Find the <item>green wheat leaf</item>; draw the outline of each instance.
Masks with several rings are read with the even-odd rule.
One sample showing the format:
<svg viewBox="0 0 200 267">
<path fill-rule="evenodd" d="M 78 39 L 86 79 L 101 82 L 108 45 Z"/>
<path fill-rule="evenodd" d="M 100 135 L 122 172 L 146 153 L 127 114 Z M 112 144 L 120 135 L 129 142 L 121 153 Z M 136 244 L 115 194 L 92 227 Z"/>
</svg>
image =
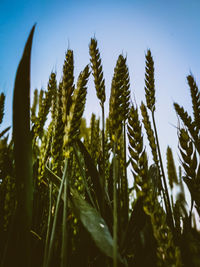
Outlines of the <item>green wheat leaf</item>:
<svg viewBox="0 0 200 267">
<path fill-rule="evenodd" d="M 113 240 L 106 223 L 99 213 L 82 198 L 75 190 L 71 189 L 70 188 L 71 194 L 71 201 L 73 210 L 78 218 L 80 219 L 83 225 L 89 233 L 99 249 L 106 255 L 112 258 L 113 256 Z M 120 260 L 121 258 L 119 254 L 118 255 L 118 259 Z"/>
<path fill-rule="evenodd" d="M 33 26 L 26 44 L 23 55 L 18 68 L 15 81 L 13 105 L 13 131 L 14 149 L 14 153 L 16 176 L 17 198 L 17 203 L 16 223 L 17 231 L 15 239 L 16 245 L 16 266 L 30 266 L 30 236 L 32 213 L 33 190 L 32 177 L 32 153 L 31 144 L 30 119 L 30 61 L 32 42 L 35 26 Z"/>
</svg>

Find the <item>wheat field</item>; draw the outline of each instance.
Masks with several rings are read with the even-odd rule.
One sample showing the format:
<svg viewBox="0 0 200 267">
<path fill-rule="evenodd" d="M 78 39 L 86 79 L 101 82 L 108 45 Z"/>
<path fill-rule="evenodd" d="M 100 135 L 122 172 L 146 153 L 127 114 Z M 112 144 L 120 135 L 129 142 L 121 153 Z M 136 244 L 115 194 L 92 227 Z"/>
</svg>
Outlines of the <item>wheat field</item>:
<svg viewBox="0 0 200 267">
<path fill-rule="evenodd" d="M 191 94 L 192 116 L 178 103 L 174 103 L 174 110 L 178 118 L 177 128 L 179 153 L 181 166 L 175 166 L 172 150 L 168 145 L 166 153 L 168 162 L 164 162 L 159 143 L 159 132 L 156 125 L 156 92 L 154 76 L 154 61 L 150 49 L 145 52 L 145 84 L 144 93 L 146 101 L 138 104 L 131 99 L 129 72 L 126 58 L 122 53 L 118 57 L 112 78 L 110 96 L 106 96 L 104 73 L 96 38 L 91 38 L 89 48 L 90 61 L 80 74 L 75 85 L 74 80 L 74 57 L 72 49 L 68 49 L 64 59 L 62 79 L 58 84 L 55 72 L 50 73 L 47 89 L 35 89 L 32 105 L 30 103 L 30 70 L 31 49 L 35 26 L 31 30 L 17 71 L 13 95 L 13 119 L 12 128 L 1 129 L 0 136 L 0 263 L 2 267 L 14 266 L 19 267 L 54 267 L 131 266 L 135 267 L 156 266 L 165 267 L 200 266 L 200 233 L 198 229 L 200 210 L 200 92 L 194 78 L 191 74 L 187 77 L 188 86 Z M 99 119 L 92 113 L 89 128 L 83 115 L 86 101 L 88 79 L 93 79 L 102 114 Z M 2 123 L 4 114 L 5 94 L 0 94 L 0 123 Z M 184 184 L 186 185 L 191 197 L 191 202 L 186 197 Z M 109 104 L 109 115 L 105 115 L 106 99 Z M 151 153 L 147 155 L 146 146 L 150 146 Z M 129 187 L 129 179 L 133 180 L 133 186 Z M 153 164 L 149 164 L 149 159 L 153 159 Z M 149 143 L 144 142 L 146 136 Z"/>
</svg>

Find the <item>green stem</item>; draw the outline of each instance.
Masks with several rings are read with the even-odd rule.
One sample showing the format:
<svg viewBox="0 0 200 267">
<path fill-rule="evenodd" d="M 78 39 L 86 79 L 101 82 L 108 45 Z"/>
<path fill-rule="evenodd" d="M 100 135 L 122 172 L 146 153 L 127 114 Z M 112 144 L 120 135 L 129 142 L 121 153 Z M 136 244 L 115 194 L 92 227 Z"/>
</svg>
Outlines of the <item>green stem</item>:
<svg viewBox="0 0 200 267">
<path fill-rule="evenodd" d="M 156 140 L 158 151 L 158 153 L 160 164 L 162 175 L 164 186 L 165 193 L 167 198 L 167 202 L 166 209 L 168 211 L 169 219 L 171 221 L 169 221 L 173 231 L 174 229 L 174 224 L 173 219 L 171 206 L 170 201 L 167 185 L 167 184 L 164 171 L 162 160 L 160 149 L 160 147 L 158 137 L 156 125 L 155 121 L 154 112 L 152 112 L 152 116 L 154 129 L 155 133 Z"/>
<path fill-rule="evenodd" d="M 61 257 L 61 267 L 66 267 L 67 263 L 67 181 L 65 178 L 64 187 L 64 198 L 63 215 L 62 232 L 62 240 Z"/>
<path fill-rule="evenodd" d="M 105 189 L 105 118 L 104 105 L 103 103 L 101 104 L 102 110 L 102 148 L 103 158 L 103 162 L 102 179 L 102 190 L 104 193 Z M 105 200 L 103 195 L 102 203 L 103 201 L 102 205 L 102 209 L 103 213 L 104 216 L 105 206 Z"/>
<path fill-rule="evenodd" d="M 60 183 L 59 184 L 59 186 L 62 180 L 58 175 L 56 175 L 46 164 L 46 168 L 50 173 L 51 174 L 56 178 L 56 184 Z"/>
<path fill-rule="evenodd" d="M 124 204 L 125 208 L 124 213 L 125 211 L 125 216 L 124 221 L 125 219 L 125 224 L 129 223 L 128 222 L 128 211 L 129 207 L 128 192 L 128 185 L 127 172 L 127 168 L 126 164 L 127 166 L 126 160 L 127 156 L 126 155 L 126 124 L 125 119 L 123 124 L 124 138 L 124 167 L 125 183 L 124 187 L 125 185 L 124 196 L 124 202 L 125 202 Z"/>
<path fill-rule="evenodd" d="M 68 158 L 66 158 L 65 163 L 64 171 L 63 173 L 62 180 L 60 186 L 58 195 L 56 205 L 54 218 L 53 223 L 51 235 L 50 240 L 49 249 L 48 254 L 46 267 L 49 267 L 50 265 L 51 260 L 52 256 L 54 242 L 56 226 L 58 214 L 58 212 L 60 204 L 61 197 L 65 180 L 66 178 L 67 180 L 67 172 L 68 162 Z"/>
<path fill-rule="evenodd" d="M 114 201 L 113 206 L 113 239 L 114 243 L 113 248 L 113 267 L 117 267 L 117 186 L 116 188 L 117 184 L 116 165 L 116 143 L 114 140 L 114 144 L 113 153 L 114 154 L 113 161 L 113 203 Z"/>
<path fill-rule="evenodd" d="M 48 216 L 47 231 L 45 243 L 45 247 L 44 260 L 43 266 L 45 267 L 46 265 L 47 258 L 47 254 L 49 247 L 48 245 L 49 243 L 50 227 L 52 215 L 52 182 L 50 182 L 49 189 L 49 211 Z"/>
</svg>

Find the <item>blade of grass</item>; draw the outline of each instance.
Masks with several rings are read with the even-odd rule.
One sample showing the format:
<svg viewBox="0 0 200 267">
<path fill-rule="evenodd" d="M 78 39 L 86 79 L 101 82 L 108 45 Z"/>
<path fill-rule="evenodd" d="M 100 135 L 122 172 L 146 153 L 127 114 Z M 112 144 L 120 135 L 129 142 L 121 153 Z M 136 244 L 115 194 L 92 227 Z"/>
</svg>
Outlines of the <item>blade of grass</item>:
<svg viewBox="0 0 200 267">
<path fill-rule="evenodd" d="M 49 267 L 51 262 L 52 257 L 53 249 L 55 234 L 56 227 L 58 214 L 60 203 L 62 193 L 65 180 L 67 180 L 67 174 L 68 162 L 68 158 L 66 158 L 65 163 L 64 170 L 61 183 L 60 186 L 56 204 L 55 213 L 53 223 L 51 234 L 49 247 L 47 259 L 46 266 L 44 267 Z"/>
<path fill-rule="evenodd" d="M 70 202 L 73 210 L 76 215 L 81 221 L 83 225 L 90 234 L 97 246 L 103 253 L 109 257 L 113 258 L 113 248 L 114 244 L 113 239 L 109 231 L 108 227 L 106 223 L 97 210 L 94 208 L 81 197 L 77 191 L 70 188 Z M 123 261 L 119 253 L 117 255 L 119 261 L 123 262 Z"/>
<path fill-rule="evenodd" d="M 82 176 L 84 185 L 87 193 L 89 197 L 90 201 L 94 208 L 95 206 L 97 209 L 97 204 L 96 206 L 90 192 L 87 181 L 86 180 L 85 174 L 83 170 L 84 166 L 82 166 L 79 156 L 77 152 L 77 147 L 75 143 L 73 146 L 73 147 L 76 159 L 80 170 L 81 176 Z"/>
<path fill-rule="evenodd" d="M 17 206 L 13 226 L 8 242 L 7 250 L 2 261 L 2 266 L 11 266 L 11 262 L 15 261 L 15 266 L 24 266 L 29 267 L 31 264 L 30 235 L 32 215 L 33 188 L 32 177 L 32 152 L 31 145 L 30 122 L 30 71 L 31 55 L 32 41 L 35 28 L 34 24 L 30 33 L 24 49 L 23 55 L 18 67 L 15 80 L 13 103 L 13 135 L 14 149 L 15 171 L 17 198 Z"/>
<path fill-rule="evenodd" d="M 46 266 L 47 254 L 49 247 L 49 240 L 50 232 L 50 228 L 52 217 L 52 183 L 50 180 L 49 191 L 49 211 L 48 216 L 47 231 L 45 243 L 45 248 L 43 264 L 44 267 Z"/>
<path fill-rule="evenodd" d="M 87 175 L 91 177 L 92 182 L 93 186 L 93 190 L 94 190 L 97 201 L 101 211 L 101 213 L 104 217 L 105 213 L 102 211 L 106 211 L 110 214 L 112 211 L 112 207 L 111 202 L 109 198 L 108 192 L 107 192 L 106 188 L 102 188 L 102 185 L 100 181 L 100 176 L 99 172 L 96 168 L 92 159 L 89 153 L 83 143 L 79 140 L 77 140 L 77 144 L 81 153 L 83 155 L 87 172 Z M 105 198 L 105 200 L 103 203 L 102 198 Z M 102 203 L 106 204 L 105 205 L 104 207 Z"/>
<path fill-rule="evenodd" d="M 64 185 L 64 191 L 63 196 L 64 200 L 63 213 L 62 232 L 62 239 L 61 256 L 61 267 L 66 267 L 67 265 L 67 205 L 68 195 L 67 197 L 68 183 L 66 179 L 65 178 Z"/>
<path fill-rule="evenodd" d="M 163 166 L 161 153 L 160 150 L 160 146 L 158 137 L 156 124 L 155 121 L 154 111 L 153 110 L 152 115 L 153 124 L 155 135 L 157 145 L 158 153 L 160 164 L 162 175 L 162 177 L 164 185 L 164 192 L 166 196 L 168 207 L 166 207 L 166 208 L 168 215 L 169 225 L 170 225 L 173 232 L 175 233 L 174 224 L 173 215 L 170 201 L 168 189 Z"/>
<path fill-rule="evenodd" d="M 3 130 L 0 134 L 0 138 L 6 134 L 4 133 L 7 133 L 9 131 L 11 127 L 7 127 L 7 128 Z"/>
<path fill-rule="evenodd" d="M 58 175 L 56 175 L 46 164 L 46 169 L 47 169 L 50 175 L 49 177 L 50 179 L 53 183 L 54 184 L 59 188 L 60 184 L 62 180 Z"/>
</svg>

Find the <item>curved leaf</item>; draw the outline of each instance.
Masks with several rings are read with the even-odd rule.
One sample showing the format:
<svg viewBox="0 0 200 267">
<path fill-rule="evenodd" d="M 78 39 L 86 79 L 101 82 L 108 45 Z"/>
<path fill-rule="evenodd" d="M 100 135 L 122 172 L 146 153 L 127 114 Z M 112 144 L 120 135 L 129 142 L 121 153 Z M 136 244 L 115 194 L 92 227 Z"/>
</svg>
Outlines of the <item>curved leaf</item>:
<svg viewBox="0 0 200 267">
<path fill-rule="evenodd" d="M 80 196 L 76 190 L 70 189 L 71 193 L 71 198 L 70 196 L 73 211 L 76 215 L 81 221 L 83 225 L 90 234 L 95 243 L 100 250 L 106 255 L 112 258 L 113 258 L 113 239 L 110 233 L 107 225 L 104 220 L 99 213 Z M 118 253 L 118 259 L 122 262 L 121 257 Z"/>
</svg>

